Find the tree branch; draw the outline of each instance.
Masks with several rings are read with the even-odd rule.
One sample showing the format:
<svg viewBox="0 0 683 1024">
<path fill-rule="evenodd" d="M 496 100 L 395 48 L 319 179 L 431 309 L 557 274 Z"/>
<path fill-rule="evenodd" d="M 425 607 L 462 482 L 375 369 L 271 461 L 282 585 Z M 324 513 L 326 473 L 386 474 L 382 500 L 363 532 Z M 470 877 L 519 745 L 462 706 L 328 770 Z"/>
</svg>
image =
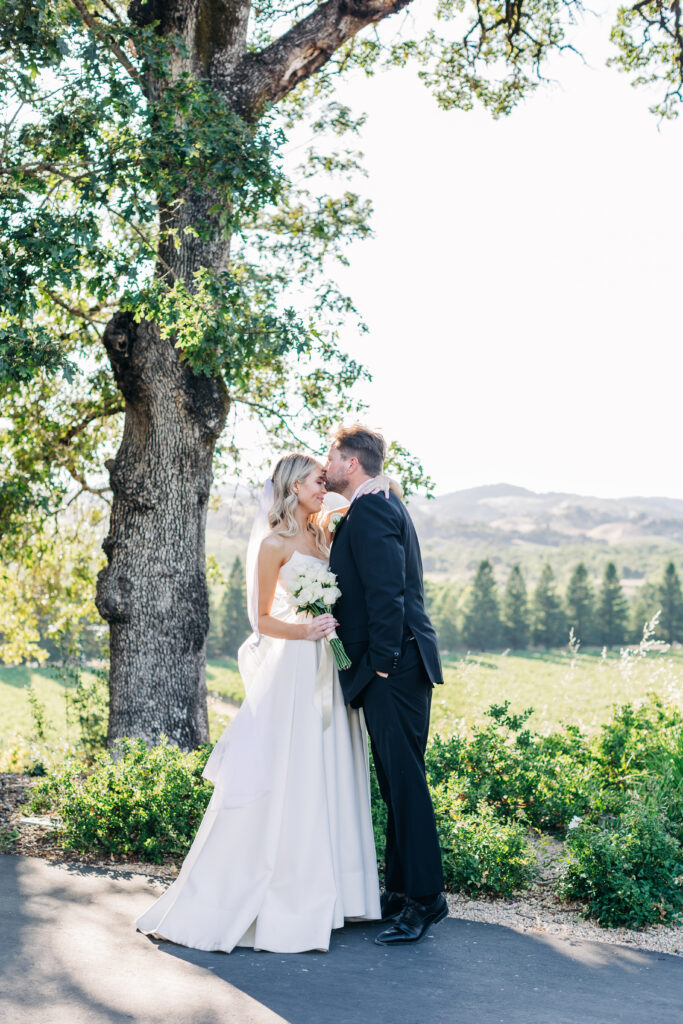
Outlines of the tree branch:
<svg viewBox="0 0 683 1024">
<path fill-rule="evenodd" d="M 375 24 L 407 7 L 411 0 L 328 0 L 262 51 L 245 54 L 230 78 L 230 99 L 244 115 L 255 113 L 266 104 L 279 101 L 300 82 L 319 70 L 343 44 L 368 25 Z"/>
<path fill-rule="evenodd" d="M 71 440 L 80 433 L 92 422 L 124 411 L 125 407 L 123 402 L 119 400 L 115 400 L 106 405 L 93 409 L 82 417 L 79 421 L 71 425 L 67 431 L 60 437 L 58 443 L 64 446 L 68 446 Z"/>
<path fill-rule="evenodd" d="M 82 488 L 79 494 L 75 496 L 73 500 L 81 494 L 86 492 L 95 496 L 103 500 L 106 504 L 111 505 L 111 502 L 107 495 L 111 494 L 111 488 L 107 487 L 97 488 L 89 485 L 83 475 L 77 471 L 74 467 L 67 465 L 64 467 L 77 484 Z"/>
<path fill-rule="evenodd" d="M 72 0 L 74 5 L 81 15 L 85 23 L 97 37 L 112 53 L 129 74 L 138 84 L 142 85 L 142 79 L 139 73 L 118 44 L 104 33 L 99 28 L 95 19 L 88 10 L 83 0 Z"/>
<path fill-rule="evenodd" d="M 297 434 L 292 427 L 289 421 L 290 417 L 285 413 L 261 403 L 237 397 L 231 395 L 231 401 L 235 404 L 240 404 L 278 420 L 281 424 L 288 432 L 297 444 L 312 451 L 311 445 Z"/>
<path fill-rule="evenodd" d="M 98 320 L 89 314 L 99 311 L 102 307 L 100 306 L 93 307 L 88 313 L 84 311 L 72 306 L 58 297 L 55 293 L 49 290 L 43 290 L 43 294 L 56 304 L 72 315 L 85 320 L 92 324 L 98 324 L 105 326 L 108 321 L 104 320 Z"/>
<path fill-rule="evenodd" d="M 10 177 L 18 173 L 24 174 L 28 176 L 38 178 L 41 171 L 47 171 L 58 176 L 61 180 L 65 180 L 74 183 L 78 183 L 84 180 L 88 177 L 88 173 L 85 172 L 79 175 L 72 175 L 50 162 L 46 161 L 34 161 L 33 163 L 21 164 L 6 166 L 4 164 L 0 166 L 0 176 Z"/>
<path fill-rule="evenodd" d="M 4 166 L 6 153 L 11 129 L 14 123 L 25 104 L 23 101 L 18 104 L 17 108 L 11 118 L 5 123 L 2 147 L 0 154 L 0 167 Z"/>
</svg>

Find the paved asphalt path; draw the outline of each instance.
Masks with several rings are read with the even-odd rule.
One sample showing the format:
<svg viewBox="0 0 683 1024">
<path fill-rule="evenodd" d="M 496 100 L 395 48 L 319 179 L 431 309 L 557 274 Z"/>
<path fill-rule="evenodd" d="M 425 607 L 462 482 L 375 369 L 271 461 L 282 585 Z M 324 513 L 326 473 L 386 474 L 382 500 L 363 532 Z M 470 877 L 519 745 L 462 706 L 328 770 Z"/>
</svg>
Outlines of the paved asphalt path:
<svg viewBox="0 0 683 1024">
<path fill-rule="evenodd" d="M 152 940 L 134 931 L 134 920 L 164 886 L 138 875 L 48 863 L 35 858 L 0 856 L 0 1023 L 7 1024 L 218 1024 L 456 1024 L 683 1024 L 683 958 L 634 951 L 612 946 L 518 933 L 500 926 L 446 919 L 420 945 L 387 951 L 372 942 L 380 926 L 352 925 L 334 934 L 329 954 L 206 953 Z"/>
</svg>

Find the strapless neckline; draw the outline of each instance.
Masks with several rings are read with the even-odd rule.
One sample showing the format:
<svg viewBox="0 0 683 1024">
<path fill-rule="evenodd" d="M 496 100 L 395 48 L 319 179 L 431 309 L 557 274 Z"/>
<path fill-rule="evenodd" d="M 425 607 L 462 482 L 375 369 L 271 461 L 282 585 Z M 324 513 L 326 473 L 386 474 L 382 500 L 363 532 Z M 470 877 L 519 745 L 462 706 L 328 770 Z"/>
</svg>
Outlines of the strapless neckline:
<svg viewBox="0 0 683 1024">
<path fill-rule="evenodd" d="M 287 561 L 282 565 L 281 569 L 283 569 L 293 560 L 296 555 L 298 555 L 303 558 L 307 558 L 327 564 L 327 559 L 309 554 L 301 552 L 295 549 L 293 553 Z"/>
</svg>

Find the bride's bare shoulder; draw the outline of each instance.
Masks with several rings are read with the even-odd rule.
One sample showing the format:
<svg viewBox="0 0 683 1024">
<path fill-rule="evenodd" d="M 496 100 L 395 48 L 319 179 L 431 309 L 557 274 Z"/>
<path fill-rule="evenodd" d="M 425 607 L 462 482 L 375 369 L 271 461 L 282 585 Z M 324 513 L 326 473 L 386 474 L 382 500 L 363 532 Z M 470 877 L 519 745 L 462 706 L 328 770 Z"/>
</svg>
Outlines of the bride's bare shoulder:
<svg viewBox="0 0 683 1024">
<path fill-rule="evenodd" d="M 288 557 L 289 549 L 288 540 L 279 533 L 268 533 L 260 544 L 259 554 L 273 561 L 279 558 L 283 561 Z"/>
</svg>

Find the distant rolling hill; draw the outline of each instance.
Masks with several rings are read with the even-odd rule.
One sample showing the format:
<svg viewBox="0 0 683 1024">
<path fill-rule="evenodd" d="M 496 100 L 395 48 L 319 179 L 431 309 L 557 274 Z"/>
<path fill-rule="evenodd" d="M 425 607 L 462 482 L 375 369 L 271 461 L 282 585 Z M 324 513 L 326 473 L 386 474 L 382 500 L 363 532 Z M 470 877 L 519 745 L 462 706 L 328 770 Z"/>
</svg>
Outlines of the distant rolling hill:
<svg viewBox="0 0 683 1024">
<path fill-rule="evenodd" d="M 683 500 L 664 497 L 630 497 L 610 499 L 556 492 L 542 493 L 503 483 L 457 491 L 429 500 L 419 497 L 410 499 L 409 508 L 421 540 L 425 570 L 433 579 L 469 578 L 481 559 L 489 556 L 502 580 L 513 563 L 520 562 L 529 582 L 534 582 L 544 561 L 550 561 L 560 581 L 564 583 L 575 563 L 583 559 L 595 577 L 601 576 L 607 561 L 615 561 L 627 586 L 634 587 L 647 578 L 659 578 L 665 563 L 672 559 L 683 574 Z M 245 551 L 254 507 L 251 493 L 242 487 L 221 492 L 217 509 L 209 513 L 207 547 L 223 566 Z"/>
</svg>

